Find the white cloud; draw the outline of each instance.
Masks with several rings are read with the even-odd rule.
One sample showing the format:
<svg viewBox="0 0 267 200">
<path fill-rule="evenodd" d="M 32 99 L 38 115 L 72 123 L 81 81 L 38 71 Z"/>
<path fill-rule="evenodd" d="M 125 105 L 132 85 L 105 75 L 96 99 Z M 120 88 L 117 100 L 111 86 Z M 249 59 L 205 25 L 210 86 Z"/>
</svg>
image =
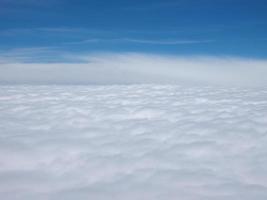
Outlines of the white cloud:
<svg viewBox="0 0 267 200">
<path fill-rule="evenodd" d="M 121 54 L 92 54 L 88 56 L 64 55 L 66 60 L 72 60 L 72 63 L 29 63 L 29 59 L 26 55 L 26 64 L 23 60 L 23 55 L 20 55 L 20 59 L 13 58 L 14 62 L 11 55 L 7 61 L 2 55 L 2 62 L 0 68 L 0 83 L 34 83 L 51 84 L 55 83 L 68 84 L 84 84 L 88 83 L 103 84 L 117 84 L 140 83 L 164 83 L 168 84 L 173 83 L 178 84 L 183 83 L 202 84 L 211 84 L 241 86 L 267 86 L 267 61 L 263 60 L 227 57 L 214 57 L 196 56 L 186 57 L 159 55 L 144 54 L 126 53 Z"/>
<path fill-rule="evenodd" d="M 130 86 L 0 86 L 0 199 L 11 200 L 82 200 L 86 199 L 103 200 L 113 198 L 117 200 L 134 200 L 138 199 L 149 200 L 208 200 L 234 200 L 238 199 L 251 200 L 267 200 L 267 145 L 267 126 L 267 96 L 266 89 L 251 89 L 207 87 L 186 87 L 166 85 L 132 85 Z"/>
<path fill-rule="evenodd" d="M 113 38 L 109 39 L 97 38 L 93 38 L 89 39 L 77 42 L 69 42 L 65 44 L 79 44 L 92 43 L 103 42 L 108 43 L 106 42 L 119 43 L 133 43 L 145 44 L 164 45 L 175 45 L 190 44 L 209 43 L 214 41 L 212 40 L 151 40 L 147 39 L 129 38 Z"/>
<path fill-rule="evenodd" d="M 204 43 L 208 43 L 213 41 L 211 40 L 147 40 L 137 39 L 128 38 L 124 39 L 124 41 L 129 42 L 137 43 L 152 44 L 168 45 L 172 45 L 187 44 L 191 44 Z"/>
</svg>

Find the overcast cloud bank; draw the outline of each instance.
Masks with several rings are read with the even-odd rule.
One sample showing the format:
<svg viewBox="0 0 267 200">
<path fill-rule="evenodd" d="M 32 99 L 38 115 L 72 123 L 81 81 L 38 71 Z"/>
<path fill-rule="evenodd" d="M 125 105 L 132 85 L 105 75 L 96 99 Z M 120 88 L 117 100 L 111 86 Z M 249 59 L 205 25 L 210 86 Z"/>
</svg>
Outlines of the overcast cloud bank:
<svg viewBox="0 0 267 200">
<path fill-rule="evenodd" d="M 74 61 L 70 63 L 32 63 L 28 57 L 25 61 L 23 56 L 13 59 L 9 56 L 7 61 L 2 56 L 2 61 L 0 65 L 0 83 L 40 84 L 134 84 L 138 83 L 175 84 L 184 84 L 182 83 L 197 84 L 228 85 L 233 86 L 267 86 L 267 61 L 263 60 L 227 57 L 209 57 L 201 56 L 181 57 L 158 55 L 126 53 L 122 54 L 98 54 L 87 56 L 68 55 L 66 59 Z"/>
</svg>

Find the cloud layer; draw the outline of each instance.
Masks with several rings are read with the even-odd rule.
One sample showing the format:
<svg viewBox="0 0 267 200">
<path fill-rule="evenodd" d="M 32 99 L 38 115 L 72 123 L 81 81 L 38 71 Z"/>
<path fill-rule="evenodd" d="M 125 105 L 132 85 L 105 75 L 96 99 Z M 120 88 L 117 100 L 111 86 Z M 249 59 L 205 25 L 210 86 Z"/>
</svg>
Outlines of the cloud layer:
<svg viewBox="0 0 267 200">
<path fill-rule="evenodd" d="M 267 194 L 267 126 L 267 90 L 254 89 L 168 86 L 152 85 L 133 85 L 129 86 L 0 86 L 0 199 L 11 200 L 82 200 L 86 199 L 105 200 L 112 198 L 119 200 L 222 200 L 234 200 L 238 199 L 251 200 L 267 200 Z"/>
<path fill-rule="evenodd" d="M 66 60 L 73 61 L 68 63 L 33 63 L 30 58 L 21 56 L 13 58 L 9 56 L 7 61 L 3 56 L 0 66 L 0 83 L 41 84 L 128 84 L 135 83 L 182 84 L 182 83 L 193 84 L 209 84 L 241 86 L 267 86 L 267 60 L 262 60 L 226 57 L 209 57 L 201 56 L 181 57 L 162 55 L 141 54 L 129 53 L 121 54 L 92 54 L 88 56 L 64 55 Z"/>
</svg>

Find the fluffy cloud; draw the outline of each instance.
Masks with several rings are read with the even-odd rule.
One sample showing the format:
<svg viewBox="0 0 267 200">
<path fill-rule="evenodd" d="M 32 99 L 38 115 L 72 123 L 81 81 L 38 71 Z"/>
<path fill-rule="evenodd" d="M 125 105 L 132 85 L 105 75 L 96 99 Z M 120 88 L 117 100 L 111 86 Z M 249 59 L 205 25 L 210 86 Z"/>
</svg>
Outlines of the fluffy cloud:
<svg viewBox="0 0 267 200">
<path fill-rule="evenodd" d="M 111 197 L 120 200 L 150 199 L 161 200 L 169 199 L 198 200 L 234 200 L 238 199 L 253 200 L 267 200 L 267 149 L 266 145 L 267 139 L 267 103 L 266 90 L 258 89 L 203 87 L 186 87 L 166 85 L 130 85 L 128 86 L 0 86 L 0 198 L 7 200 L 59 200 L 79 200 L 86 199 L 105 200 Z"/>
<path fill-rule="evenodd" d="M 267 61 L 263 60 L 225 57 L 207 57 L 201 56 L 183 57 L 143 54 L 126 53 L 122 54 L 102 54 L 86 56 L 76 56 L 70 55 L 65 59 L 73 61 L 68 63 L 40 63 L 24 62 L 23 57 L 12 62 L 10 55 L 5 63 L 3 57 L 0 69 L 0 82 L 2 83 L 57 84 L 117 84 L 140 83 L 160 83 L 168 84 L 172 83 L 179 84 L 184 83 L 191 84 L 211 84 L 241 86 L 267 86 L 267 79 L 265 75 L 267 72 Z"/>
</svg>

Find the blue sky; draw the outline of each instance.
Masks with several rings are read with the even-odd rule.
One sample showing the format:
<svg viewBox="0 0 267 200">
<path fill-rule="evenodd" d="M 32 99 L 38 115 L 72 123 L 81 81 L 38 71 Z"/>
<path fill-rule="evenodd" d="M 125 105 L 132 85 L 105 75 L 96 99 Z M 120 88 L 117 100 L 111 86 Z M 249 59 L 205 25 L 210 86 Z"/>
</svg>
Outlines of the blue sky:
<svg viewBox="0 0 267 200">
<path fill-rule="evenodd" d="M 267 87 L 267 4 L 265 0 L 145 0 L 0 0 L 0 83 L 45 84 L 132 84 L 140 83 L 175 84 L 195 84 L 250 86 Z"/>
<path fill-rule="evenodd" d="M 36 54 L 33 58 L 47 61 L 59 59 L 58 52 L 66 52 L 74 54 L 96 52 L 130 52 L 181 55 L 232 56 L 250 58 L 267 58 L 267 5 L 265 0 L 152 0 L 56 0 L 0 0 L 0 53 L 4 54 L 21 51 L 32 52 Z"/>
</svg>

